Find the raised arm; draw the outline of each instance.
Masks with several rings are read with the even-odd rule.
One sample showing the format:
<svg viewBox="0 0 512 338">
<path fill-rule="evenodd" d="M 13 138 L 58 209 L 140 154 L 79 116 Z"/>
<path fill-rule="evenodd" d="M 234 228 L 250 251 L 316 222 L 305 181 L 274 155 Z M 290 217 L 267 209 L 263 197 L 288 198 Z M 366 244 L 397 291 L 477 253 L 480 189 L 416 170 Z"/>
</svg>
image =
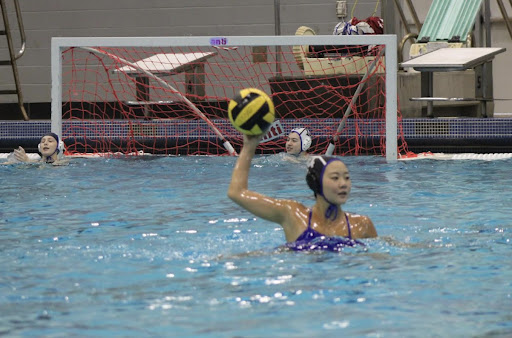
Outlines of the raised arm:
<svg viewBox="0 0 512 338">
<path fill-rule="evenodd" d="M 244 144 L 237 161 L 233 170 L 231 182 L 227 194 L 230 199 L 256 216 L 260 217 L 273 222 L 283 225 L 287 213 L 289 209 L 289 201 L 285 200 L 281 200 L 265 196 L 256 192 L 249 190 L 248 185 L 248 181 L 251 162 L 254 156 L 256 148 L 259 145 L 260 136 L 248 136 L 244 135 Z"/>
</svg>

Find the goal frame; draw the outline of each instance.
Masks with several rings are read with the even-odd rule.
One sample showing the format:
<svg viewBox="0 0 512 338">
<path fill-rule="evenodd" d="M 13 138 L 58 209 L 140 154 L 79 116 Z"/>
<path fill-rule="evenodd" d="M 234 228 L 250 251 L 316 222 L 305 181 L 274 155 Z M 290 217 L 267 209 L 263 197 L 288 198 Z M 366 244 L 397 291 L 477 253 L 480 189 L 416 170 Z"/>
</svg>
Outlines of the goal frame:
<svg viewBox="0 0 512 338">
<path fill-rule="evenodd" d="M 344 45 L 384 45 L 385 57 L 385 88 L 386 116 L 385 120 L 386 130 L 386 161 L 392 162 L 397 160 L 397 111 L 398 107 L 397 92 L 397 35 L 311 35 L 309 36 L 206 36 L 184 37 L 53 37 L 51 43 L 51 131 L 62 137 L 62 62 L 61 54 L 64 50 L 71 47 L 148 47 L 171 46 L 183 47 L 202 46 L 210 46 L 214 45 L 220 47 L 254 46 L 313 45 L 331 44 Z"/>
</svg>

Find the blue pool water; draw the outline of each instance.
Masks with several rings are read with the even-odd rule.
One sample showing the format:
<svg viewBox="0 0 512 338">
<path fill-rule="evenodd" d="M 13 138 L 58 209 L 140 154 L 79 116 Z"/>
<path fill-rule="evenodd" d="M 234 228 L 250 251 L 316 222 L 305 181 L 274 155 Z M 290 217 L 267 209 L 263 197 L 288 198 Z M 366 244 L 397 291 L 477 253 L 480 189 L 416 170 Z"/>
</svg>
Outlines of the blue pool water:
<svg viewBox="0 0 512 338">
<path fill-rule="evenodd" d="M 0 166 L 0 336 L 97 336 L 306 337 L 322 336 L 411 337 L 512 336 L 512 160 L 494 161 L 422 161 L 387 163 L 380 157 L 345 157 L 353 182 L 352 196 L 343 209 L 370 215 L 379 233 L 379 238 L 366 240 L 367 249 L 348 249 L 342 253 L 275 252 L 275 248 L 284 243 L 284 235 L 279 226 L 253 217 L 225 197 L 235 157 L 167 157 L 143 159 L 72 159 L 69 166 L 26 165 Z M 308 205 L 313 205 L 312 193 L 306 188 L 304 166 L 280 161 L 278 155 L 255 158 L 249 185 L 255 190 L 278 197 L 294 197 Z"/>
</svg>

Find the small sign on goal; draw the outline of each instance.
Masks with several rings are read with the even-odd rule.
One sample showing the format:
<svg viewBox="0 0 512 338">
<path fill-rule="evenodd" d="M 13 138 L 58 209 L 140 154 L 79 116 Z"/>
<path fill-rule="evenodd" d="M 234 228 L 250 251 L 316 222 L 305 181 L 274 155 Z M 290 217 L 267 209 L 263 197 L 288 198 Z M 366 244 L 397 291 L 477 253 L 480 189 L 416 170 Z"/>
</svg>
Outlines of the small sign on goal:
<svg viewBox="0 0 512 338">
<path fill-rule="evenodd" d="M 261 139 L 260 144 L 263 143 L 268 142 L 275 139 L 283 136 L 284 134 L 284 129 L 281 124 L 279 120 L 275 120 L 271 125 L 266 135 Z"/>
</svg>

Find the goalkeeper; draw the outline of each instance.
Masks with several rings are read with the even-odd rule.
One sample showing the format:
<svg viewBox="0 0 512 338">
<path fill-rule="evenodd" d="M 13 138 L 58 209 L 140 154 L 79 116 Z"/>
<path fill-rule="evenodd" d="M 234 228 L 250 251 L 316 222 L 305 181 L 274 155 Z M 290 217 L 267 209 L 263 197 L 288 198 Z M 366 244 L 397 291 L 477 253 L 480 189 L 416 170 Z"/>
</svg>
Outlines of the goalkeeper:
<svg viewBox="0 0 512 338">
<path fill-rule="evenodd" d="M 48 133 L 43 135 L 38 145 L 38 150 L 41 155 L 41 157 L 37 159 L 31 159 L 26 153 L 24 148 L 20 146 L 14 150 L 11 154 L 9 154 L 7 162 L 4 164 L 9 164 L 21 162 L 38 162 L 49 163 L 55 165 L 60 165 L 68 163 L 62 159 L 64 159 L 64 144 L 55 133 Z"/>
</svg>

